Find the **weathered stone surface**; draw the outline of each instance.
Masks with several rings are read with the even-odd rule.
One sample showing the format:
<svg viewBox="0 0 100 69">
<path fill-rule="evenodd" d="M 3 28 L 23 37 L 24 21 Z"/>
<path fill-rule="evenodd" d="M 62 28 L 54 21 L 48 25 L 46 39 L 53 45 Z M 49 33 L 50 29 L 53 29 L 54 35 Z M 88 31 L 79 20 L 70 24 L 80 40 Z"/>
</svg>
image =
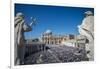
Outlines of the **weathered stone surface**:
<svg viewBox="0 0 100 69">
<path fill-rule="evenodd" d="M 94 58 L 94 17 L 91 11 L 87 11 L 86 13 L 85 11 L 86 16 L 83 20 L 81 25 L 79 27 L 78 25 L 80 35 L 84 35 L 89 41 L 90 42 L 86 44 L 86 48 L 87 52 L 89 51 L 89 53 L 87 53 L 87 55 L 89 59 L 89 60 L 93 60 Z"/>
<path fill-rule="evenodd" d="M 32 30 L 31 26 L 30 26 L 25 23 L 25 21 L 23 13 L 17 13 L 15 17 L 14 24 L 14 47 L 15 45 L 14 50 L 14 60 L 15 64 L 20 64 L 20 63 L 24 57 L 23 54 L 24 56 L 24 52 L 23 51 L 19 52 L 21 48 L 23 50 L 25 48 L 22 48 L 24 46 L 25 42 L 24 32 L 28 32 Z M 34 20 L 31 24 L 32 25 L 33 22 L 34 24 Z M 22 53 L 21 55 L 19 54 Z M 20 58 L 20 56 L 21 56 L 21 57 Z"/>
</svg>

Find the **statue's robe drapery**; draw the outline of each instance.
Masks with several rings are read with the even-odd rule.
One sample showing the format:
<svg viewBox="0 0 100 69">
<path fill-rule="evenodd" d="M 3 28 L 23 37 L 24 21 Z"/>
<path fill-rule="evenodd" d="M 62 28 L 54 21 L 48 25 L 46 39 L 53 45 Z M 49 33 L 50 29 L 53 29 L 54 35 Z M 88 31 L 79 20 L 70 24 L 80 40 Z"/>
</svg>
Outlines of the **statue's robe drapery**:
<svg viewBox="0 0 100 69">
<path fill-rule="evenodd" d="M 20 59 L 19 58 L 20 55 L 18 54 L 22 52 L 19 52 L 20 50 L 18 50 L 23 47 L 24 49 L 25 37 L 24 37 L 24 32 L 28 32 L 28 31 L 31 31 L 32 30 L 30 26 L 25 23 L 24 19 L 20 17 L 17 17 L 17 16 L 15 17 L 15 24 L 14 24 L 14 45 L 15 45 L 15 48 L 14 48 L 14 61 L 15 61 L 15 64 L 19 64 Z M 19 53 L 18 52 L 19 52 Z"/>
<path fill-rule="evenodd" d="M 77 27 L 79 27 L 79 31 L 80 35 L 82 35 L 86 36 L 86 37 L 89 41 L 90 42 L 86 44 L 86 51 L 90 51 L 87 55 L 87 56 L 89 59 L 90 60 L 94 60 L 94 16 L 92 15 L 85 17 L 83 20 L 81 25 L 79 26 Z"/>
<path fill-rule="evenodd" d="M 94 37 L 94 16 L 87 16 L 87 17 L 83 19 L 82 24 L 80 26 L 79 33 L 85 35 L 86 35 L 89 40 L 90 41 L 94 39 L 93 35 Z"/>
</svg>

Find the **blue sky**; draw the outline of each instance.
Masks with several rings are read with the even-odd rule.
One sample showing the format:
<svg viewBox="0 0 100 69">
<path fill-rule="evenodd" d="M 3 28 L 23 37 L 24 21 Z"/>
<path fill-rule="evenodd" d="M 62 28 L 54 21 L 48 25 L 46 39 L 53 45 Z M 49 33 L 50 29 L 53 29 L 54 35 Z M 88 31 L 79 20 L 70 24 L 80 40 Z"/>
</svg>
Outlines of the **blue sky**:
<svg viewBox="0 0 100 69">
<path fill-rule="evenodd" d="M 16 13 L 21 12 L 25 15 L 25 19 L 27 24 L 30 24 L 31 20 L 31 19 L 29 18 L 34 17 L 38 20 L 37 21 L 36 20 L 37 24 L 35 27 L 34 25 L 32 31 L 25 33 L 26 40 L 28 38 L 36 38 L 42 36 L 40 35 L 44 33 L 42 32 L 44 32 L 48 29 L 49 29 L 55 34 L 62 34 L 60 35 L 69 34 L 79 34 L 78 31 L 78 30 L 77 26 L 81 24 L 84 17 L 85 17 L 84 12 L 88 11 L 92 11 L 94 14 L 94 10 L 93 8 L 89 8 L 75 7 L 71 7 L 65 6 L 67 7 L 61 6 L 53 6 L 43 5 L 27 4 L 15 4 L 15 14 L 13 15 L 16 15 Z"/>
</svg>

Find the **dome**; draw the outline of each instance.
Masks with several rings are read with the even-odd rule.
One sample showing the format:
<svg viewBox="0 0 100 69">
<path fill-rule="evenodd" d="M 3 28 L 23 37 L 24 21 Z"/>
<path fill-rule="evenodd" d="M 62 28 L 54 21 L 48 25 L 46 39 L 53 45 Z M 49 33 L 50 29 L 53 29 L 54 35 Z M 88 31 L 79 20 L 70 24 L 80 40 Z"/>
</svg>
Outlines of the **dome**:
<svg viewBox="0 0 100 69">
<path fill-rule="evenodd" d="M 52 34 L 52 31 L 50 30 L 46 30 L 45 34 Z"/>
</svg>

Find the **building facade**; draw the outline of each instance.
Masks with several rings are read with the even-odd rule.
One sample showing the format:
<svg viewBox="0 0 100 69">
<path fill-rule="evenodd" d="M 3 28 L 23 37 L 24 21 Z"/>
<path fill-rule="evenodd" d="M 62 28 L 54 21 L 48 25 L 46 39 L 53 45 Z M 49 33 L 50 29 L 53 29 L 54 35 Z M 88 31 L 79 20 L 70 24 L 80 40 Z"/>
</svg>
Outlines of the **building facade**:
<svg viewBox="0 0 100 69">
<path fill-rule="evenodd" d="M 61 43 L 66 41 L 69 40 L 74 40 L 75 39 L 75 35 L 54 35 L 51 30 L 47 30 L 44 34 L 43 32 L 41 39 L 42 37 L 42 42 L 46 44 L 53 44 L 51 45 L 56 44 L 61 44 Z"/>
</svg>

